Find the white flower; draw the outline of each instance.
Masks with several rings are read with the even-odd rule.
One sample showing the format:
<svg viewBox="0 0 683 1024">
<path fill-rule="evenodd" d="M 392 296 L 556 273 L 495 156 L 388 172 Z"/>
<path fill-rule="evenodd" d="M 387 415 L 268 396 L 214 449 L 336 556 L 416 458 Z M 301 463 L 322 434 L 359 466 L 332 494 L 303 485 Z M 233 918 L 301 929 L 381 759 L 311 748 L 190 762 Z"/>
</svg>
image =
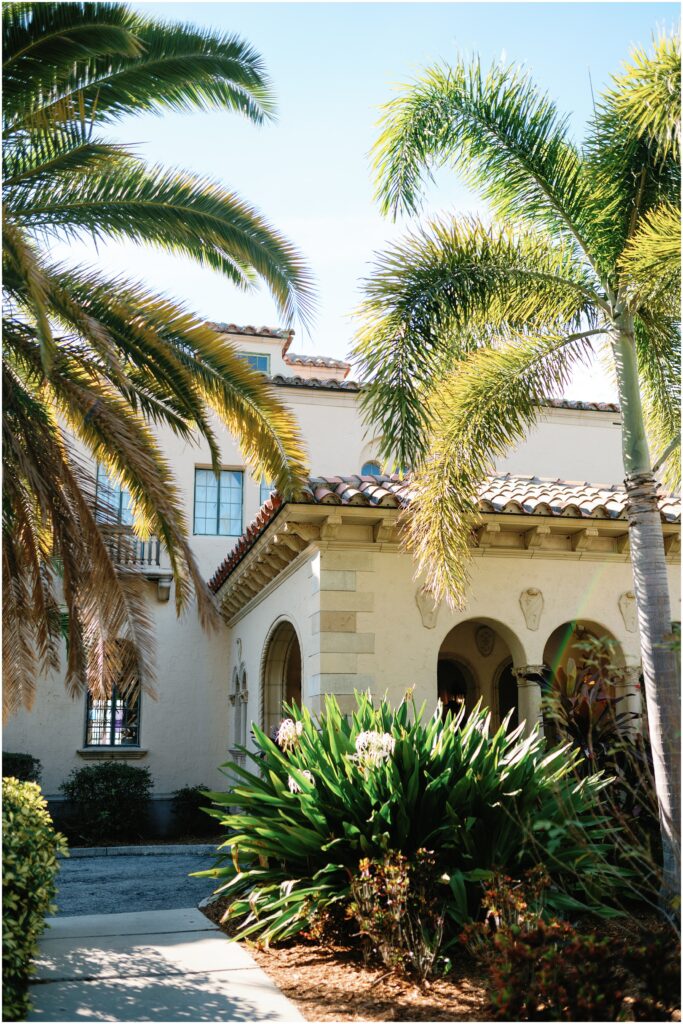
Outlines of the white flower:
<svg viewBox="0 0 683 1024">
<path fill-rule="evenodd" d="M 356 741 L 356 752 L 355 759 L 360 765 L 374 767 L 389 759 L 394 752 L 395 740 L 390 734 L 371 730 L 358 734 Z"/>
<path fill-rule="evenodd" d="M 294 794 L 302 792 L 302 789 L 295 779 L 290 775 L 288 778 L 288 788 Z M 307 770 L 302 770 L 301 775 L 315 788 L 315 779 L 311 772 Z"/>
<path fill-rule="evenodd" d="M 296 744 L 303 731 L 303 723 L 300 721 L 295 722 L 290 717 L 281 722 L 276 735 L 276 743 L 285 751 Z"/>
</svg>

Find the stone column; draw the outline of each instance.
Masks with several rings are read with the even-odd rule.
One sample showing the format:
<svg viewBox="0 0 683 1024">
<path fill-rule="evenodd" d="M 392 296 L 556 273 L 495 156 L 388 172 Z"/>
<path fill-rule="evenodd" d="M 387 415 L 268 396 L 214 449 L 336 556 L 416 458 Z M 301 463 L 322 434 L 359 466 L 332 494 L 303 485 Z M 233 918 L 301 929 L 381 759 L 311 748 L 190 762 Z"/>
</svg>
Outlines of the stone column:
<svg viewBox="0 0 683 1024">
<path fill-rule="evenodd" d="M 519 723 L 525 723 L 524 736 L 530 735 L 535 724 L 539 723 L 542 728 L 542 711 L 541 707 L 542 693 L 541 686 L 543 678 L 543 665 L 514 668 L 513 672 L 517 680 L 518 708 Z"/>
<path fill-rule="evenodd" d="M 624 671 L 624 682 L 617 689 L 617 696 L 625 696 L 616 706 L 617 713 L 626 712 L 631 712 L 637 715 L 628 725 L 628 731 L 632 733 L 642 732 L 642 689 L 640 679 L 643 670 L 641 665 L 630 665 Z"/>
</svg>

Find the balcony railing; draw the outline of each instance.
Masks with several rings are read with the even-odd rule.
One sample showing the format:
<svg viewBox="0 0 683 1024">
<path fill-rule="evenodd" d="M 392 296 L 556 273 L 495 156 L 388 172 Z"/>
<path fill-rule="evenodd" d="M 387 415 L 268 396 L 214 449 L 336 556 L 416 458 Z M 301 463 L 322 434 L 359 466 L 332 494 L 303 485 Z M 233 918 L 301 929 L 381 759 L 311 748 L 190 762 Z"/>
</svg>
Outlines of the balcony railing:
<svg viewBox="0 0 683 1024">
<path fill-rule="evenodd" d="M 128 526 L 119 526 L 101 525 L 100 528 L 111 557 L 114 562 L 119 565 L 146 567 L 150 568 L 160 566 L 161 543 L 158 537 L 152 537 L 146 541 L 140 540 Z"/>
</svg>

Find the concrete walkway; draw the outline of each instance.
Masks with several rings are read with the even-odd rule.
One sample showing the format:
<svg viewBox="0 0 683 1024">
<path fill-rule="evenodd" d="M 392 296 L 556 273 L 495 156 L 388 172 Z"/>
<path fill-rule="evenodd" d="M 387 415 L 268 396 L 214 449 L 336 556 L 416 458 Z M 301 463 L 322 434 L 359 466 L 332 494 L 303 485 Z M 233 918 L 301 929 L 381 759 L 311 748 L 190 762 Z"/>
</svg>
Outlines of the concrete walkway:
<svg viewBox="0 0 683 1024">
<path fill-rule="evenodd" d="M 31 986 L 32 1010 L 29 1021 L 114 1021 L 127 1022 L 160 1021 L 172 1022 L 213 1021 L 300 1021 L 304 1019 L 255 962 L 244 946 L 233 943 L 199 911 L 188 909 L 53 918 L 42 939 L 35 978 Z"/>
</svg>

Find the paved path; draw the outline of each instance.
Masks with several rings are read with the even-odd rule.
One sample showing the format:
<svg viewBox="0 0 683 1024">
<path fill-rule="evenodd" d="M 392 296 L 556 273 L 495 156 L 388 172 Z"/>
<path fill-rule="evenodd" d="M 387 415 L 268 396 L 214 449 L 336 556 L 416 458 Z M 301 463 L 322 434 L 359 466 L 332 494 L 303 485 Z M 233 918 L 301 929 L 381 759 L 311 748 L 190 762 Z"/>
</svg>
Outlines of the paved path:
<svg viewBox="0 0 683 1024">
<path fill-rule="evenodd" d="M 42 939 L 35 979 L 30 988 L 33 1007 L 28 1021 L 212 1022 L 237 1021 L 300 1021 L 304 1019 L 255 962 L 244 947 L 231 942 L 199 910 L 186 909 L 53 918 Z"/>
<path fill-rule="evenodd" d="M 58 891 L 56 899 L 59 917 L 67 915 L 118 913 L 127 911 L 158 910 L 195 906 L 217 887 L 213 879 L 188 878 L 190 872 L 212 868 L 215 858 L 206 854 L 166 854 L 162 845 L 154 855 L 92 856 L 60 860 L 60 869 L 57 879 Z"/>
</svg>

